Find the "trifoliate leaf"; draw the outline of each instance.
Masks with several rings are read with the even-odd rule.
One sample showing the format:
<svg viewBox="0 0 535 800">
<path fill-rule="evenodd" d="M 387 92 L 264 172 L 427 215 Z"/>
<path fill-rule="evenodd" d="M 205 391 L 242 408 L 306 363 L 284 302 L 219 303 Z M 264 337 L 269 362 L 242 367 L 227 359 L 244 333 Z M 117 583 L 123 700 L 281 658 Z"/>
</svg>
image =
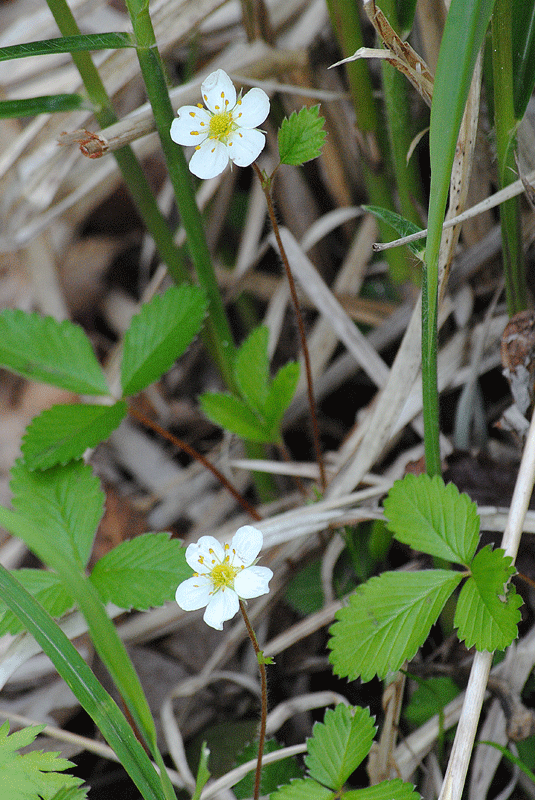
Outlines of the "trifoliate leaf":
<svg viewBox="0 0 535 800">
<path fill-rule="evenodd" d="M 300 373 L 300 367 L 298 362 L 289 362 L 280 368 L 270 385 L 269 390 L 264 409 L 265 418 L 272 427 L 279 431 L 282 419 L 295 393 Z"/>
<path fill-rule="evenodd" d="M 462 589 L 458 601 L 454 621 L 458 629 L 459 639 L 464 640 L 468 649 L 475 646 L 477 650 L 486 651 L 502 650 L 509 646 L 518 635 L 517 627 L 521 617 L 519 608 L 522 604 L 522 599 L 516 592 L 513 585 L 508 585 L 508 579 L 516 572 L 510 557 L 505 556 L 502 549 L 492 550 L 490 546 L 485 546 L 474 558 L 471 565 L 472 576 L 468 579 Z"/>
<path fill-rule="evenodd" d="M 93 474 L 91 467 L 81 461 L 73 462 L 63 467 L 56 467 L 44 472 L 31 472 L 22 460 L 18 460 L 12 469 L 12 479 L 10 485 L 13 496 L 13 506 L 19 513 L 37 524 L 43 535 L 56 542 L 63 552 L 71 554 L 80 568 L 84 570 L 89 559 L 96 531 L 104 512 L 104 494 L 101 488 L 99 479 Z"/>
<path fill-rule="evenodd" d="M 346 792 L 341 795 L 341 800 L 421 800 L 420 794 L 415 790 L 414 786 L 399 779 L 393 779 L 384 781 L 376 785 L 364 789 L 352 790 Z"/>
<path fill-rule="evenodd" d="M 284 119 L 278 133 L 279 154 L 281 163 L 299 166 L 310 160 L 316 158 L 320 155 L 327 134 L 323 129 L 324 119 L 319 116 L 319 105 L 309 108 L 303 107 L 299 113 L 293 112 L 290 117 Z"/>
<path fill-rule="evenodd" d="M 178 584 L 191 576 L 191 569 L 185 561 L 185 550 L 178 539 L 170 539 L 166 532 L 159 533 L 147 533 L 122 543 L 110 551 L 97 562 L 92 572 L 90 579 L 104 603 L 111 602 L 121 608 L 143 610 L 161 605 L 173 598 Z"/>
<path fill-rule="evenodd" d="M 403 715 L 407 722 L 417 727 L 423 724 L 437 714 L 460 693 L 460 689 L 450 677 L 432 677 L 422 681 L 412 695 L 408 703 L 403 710 Z"/>
<path fill-rule="evenodd" d="M 59 464 L 65 464 L 69 461 L 81 457 L 87 448 L 95 446 L 106 439 L 121 422 L 127 413 L 127 407 L 125 401 L 120 401 L 110 406 L 94 405 L 56 405 L 34 418 L 28 427 L 23 441 L 22 450 L 26 464 L 30 470 L 38 469 L 43 470 Z"/>
<path fill-rule="evenodd" d="M 9 736 L 9 723 L 7 720 L 0 728 L 0 771 L 2 791 L 8 790 L 9 800 L 34 800 L 38 797 L 44 800 L 51 800 L 62 787 L 77 786 L 82 783 L 81 779 L 62 772 L 76 765 L 65 759 L 59 758 L 57 752 L 44 752 L 35 750 L 22 755 L 16 751 L 32 743 L 45 726 L 34 726 L 22 729 Z"/>
<path fill-rule="evenodd" d="M 292 780 L 290 783 L 279 788 L 270 796 L 270 800 L 334 800 L 336 795 L 333 791 L 321 785 L 311 778 Z"/>
<path fill-rule="evenodd" d="M 236 355 L 234 367 L 235 377 L 241 396 L 255 412 L 263 409 L 268 393 L 269 371 L 268 343 L 269 331 L 266 326 L 260 326 L 252 331 L 240 347 Z"/>
<path fill-rule="evenodd" d="M 372 214 L 378 219 L 389 225 L 398 233 L 401 238 L 420 232 L 422 229 L 398 214 L 388 209 L 382 207 L 370 205 L 363 205 L 362 208 L 366 211 Z M 422 261 L 425 259 L 425 253 L 426 239 L 423 238 L 407 243 L 407 246 L 416 257 Z"/>
<path fill-rule="evenodd" d="M 4 309 L 0 314 L 0 366 L 32 380 L 49 384 L 78 394 L 95 395 L 109 395 L 109 389 L 103 372 L 93 351 L 89 341 L 81 328 L 68 320 L 59 322 L 52 318 L 15 309 Z"/>
<path fill-rule="evenodd" d="M 325 714 L 323 723 L 315 723 L 312 738 L 307 741 L 308 754 L 305 759 L 311 777 L 333 790 L 340 791 L 347 780 L 368 754 L 371 747 L 376 730 L 373 719 L 368 710 L 360 707 L 348 707 L 340 703 L 334 710 L 328 709 Z"/>
<path fill-rule="evenodd" d="M 295 759 L 289 757 L 270 764 L 263 764 L 262 769 L 260 788 L 261 796 L 269 795 L 279 787 L 302 775 L 302 771 L 298 766 Z M 253 797 L 254 793 L 255 771 L 249 773 L 245 777 L 232 787 L 232 791 L 239 800 Z M 236 767 L 258 757 L 258 742 L 255 741 L 247 745 L 238 755 L 236 759 Z M 266 740 L 264 747 L 264 755 L 280 750 L 283 746 L 273 738 Z"/>
<path fill-rule="evenodd" d="M 55 573 L 39 569 L 21 569 L 10 572 L 13 576 L 45 609 L 54 618 L 60 618 L 64 613 L 73 608 L 74 602 L 65 589 L 60 579 Z M 0 637 L 6 633 L 15 634 L 21 633 L 26 629 L 19 619 L 0 599 Z"/>
<path fill-rule="evenodd" d="M 252 410 L 244 401 L 237 397 L 227 394 L 205 393 L 198 398 L 205 416 L 219 426 L 245 439 L 257 442 L 274 442 L 271 428 L 261 419 Z M 279 437 L 274 439 L 277 441 Z"/>
<path fill-rule="evenodd" d="M 364 683 L 376 675 L 383 679 L 389 671 L 397 670 L 405 660 L 411 659 L 425 640 L 448 598 L 462 579 L 462 573 L 446 570 L 426 570 L 418 572 L 386 572 L 359 586 L 349 600 L 349 605 L 336 613 L 336 621 L 330 630 L 331 636 L 329 643 L 331 649 L 330 660 L 336 673 L 351 680 L 361 677 Z"/>
<path fill-rule="evenodd" d="M 433 476 L 407 474 L 403 479 L 395 482 L 384 502 L 384 508 L 389 527 L 397 540 L 415 549 L 452 562 L 463 564 L 469 564 L 475 552 L 479 538 L 479 519 L 476 506 L 466 494 L 460 494 L 456 486 L 450 483 L 446 486 L 440 476 Z"/>
<path fill-rule="evenodd" d="M 135 394 L 160 378 L 185 351 L 200 330 L 205 316 L 207 304 L 204 293 L 199 287 L 183 284 L 179 287 L 171 287 L 162 295 L 158 295 L 143 305 L 139 314 L 134 316 L 124 338 L 123 357 L 121 369 L 121 383 L 124 397 Z"/>
</svg>

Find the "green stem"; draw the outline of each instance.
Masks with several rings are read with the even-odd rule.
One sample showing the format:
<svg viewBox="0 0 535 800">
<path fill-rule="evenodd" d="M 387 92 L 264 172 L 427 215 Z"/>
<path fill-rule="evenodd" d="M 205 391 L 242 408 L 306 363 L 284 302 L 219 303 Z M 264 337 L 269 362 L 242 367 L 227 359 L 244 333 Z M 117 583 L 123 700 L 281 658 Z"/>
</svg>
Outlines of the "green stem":
<svg viewBox="0 0 535 800">
<path fill-rule="evenodd" d="M 253 629 L 251 625 L 242 600 L 240 599 L 239 603 L 241 612 L 258 661 L 261 680 L 261 719 L 259 733 L 257 764 L 255 776 L 254 794 L 253 795 L 254 800 L 259 800 L 260 793 L 262 762 L 266 733 L 267 711 L 267 689 L 266 662 L 259 646 Z"/>
<path fill-rule="evenodd" d="M 512 39 L 512 17 L 510 0 L 496 0 L 492 21 L 492 43 L 495 129 L 500 188 L 504 188 L 517 178 L 514 157 L 517 121 L 514 111 L 513 94 Z M 502 254 L 506 285 L 506 291 L 508 310 L 510 315 L 527 308 L 527 286 L 525 272 L 523 268 L 519 198 L 513 198 L 500 206 L 500 214 L 502 241 Z"/>
<path fill-rule="evenodd" d="M 424 443 L 426 470 L 428 476 L 441 475 L 440 449 L 439 404 L 437 373 L 437 298 L 435 290 L 434 302 L 430 302 L 427 268 L 423 271 L 422 292 L 422 384 L 424 428 Z"/>
<path fill-rule="evenodd" d="M 174 242 L 172 233 L 158 206 L 146 177 L 131 147 L 127 146 L 113 152 L 125 183 L 143 220 L 145 227 L 153 239 L 159 254 L 177 284 L 189 280 L 184 264 L 182 254 Z M 71 56 L 79 72 L 88 96 L 95 109 L 95 115 L 100 126 L 104 128 L 118 121 L 110 99 L 89 53 L 85 52 L 73 52 Z M 66 0 L 46 0 L 62 36 L 80 36 L 80 31 Z"/>
</svg>

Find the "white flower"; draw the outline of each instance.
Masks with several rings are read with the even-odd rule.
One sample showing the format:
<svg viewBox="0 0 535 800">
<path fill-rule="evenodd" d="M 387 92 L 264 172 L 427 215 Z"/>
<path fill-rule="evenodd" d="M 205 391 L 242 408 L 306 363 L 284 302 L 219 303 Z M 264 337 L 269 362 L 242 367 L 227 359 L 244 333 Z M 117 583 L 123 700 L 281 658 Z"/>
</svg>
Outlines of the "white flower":
<svg viewBox="0 0 535 800">
<path fill-rule="evenodd" d="M 248 166 L 258 157 L 265 144 L 265 135 L 255 128 L 267 118 L 270 105 L 268 95 L 261 88 L 252 88 L 242 97 L 237 98 L 235 87 L 229 77 L 221 68 L 207 76 L 202 84 L 201 90 L 206 109 L 200 104 L 196 106 L 182 106 L 177 113 L 179 117 L 172 122 L 170 136 L 178 144 L 195 146 L 195 151 L 189 163 L 190 172 L 203 179 L 212 178 L 224 171 L 230 159 L 238 166 Z"/>
<path fill-rule="evenodd" d="M 255 566 L 263 541 L 262 532 L 251 526 L 243 526 L 238 529 L 231 542 L 223 545 L 212 536 L 202 536 L 197 543 L 190 544 L 187 548 L 185 557 L 188 564 L 195 572 L 193 577 L 186 580 L 178 586 L 175 597 L 178 604 L 183 610 L 190 611 L 206 607 L 203 619 L 209 625 L 218 630 L 223 630 L 223 622 L 232 618 L 239 611 L 239 599 L 249 599 L 269 593 L 268 583 L 274 574 L 269 568 Z"/>
</svg>

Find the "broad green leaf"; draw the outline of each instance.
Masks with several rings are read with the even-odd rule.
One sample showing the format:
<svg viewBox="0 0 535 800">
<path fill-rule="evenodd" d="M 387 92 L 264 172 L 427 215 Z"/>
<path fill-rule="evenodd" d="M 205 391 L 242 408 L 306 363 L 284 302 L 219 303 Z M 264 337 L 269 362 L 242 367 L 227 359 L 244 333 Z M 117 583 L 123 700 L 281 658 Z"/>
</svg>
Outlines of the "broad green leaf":
<svg viewBox="0 0 535 800">
<path fill-rule="evenodd" d="M 359 676 L 364 683 L 374 677 L 384 678 L 389 671 L 397 670 L 405 660 L 410 660 L 425 640 L 448 598 L 462 579 L 461 573 L 448 570 L 427 570 L 416 572 L 386 572 L 359 586 L 349 600 L 349 605 L 336 613 L 336 621 L 330 630 L 330 659 L 336 674 L 354 680 Z"/>
<path fill-rule="evenodd" d="M 335 793 L 331 790 L 321 785 L 311 778 L 305 778 L 303 779 L 297 779 L 292 781 L 288 784 L 280 787 L 270 796 L 270 800 L 332 800 L 336 797 Z"/>
<path fill-rule="evenodd" d="M 51 800 L 87 800 L 87 793 L 89 790 L 88 788 L 78 787 L 73 787 L 69 788 L 65 788 L 61 789 L 55 794 Z"/>
<path fill-rule="evenodd" d="M 185 561 L 185 550 L 178 539 L 169 539 L 169 534 L 163 533 L 147 533 L 122 543 L 106 554 L 96 563 L 90 578 L 104 604 L 110 601 L 121 608 L 143 610 L 161 605 L 173 598 L 178 584 L 191 576 L 191 569 Z"/>
<path fill-rule="evenodd" d="M 398 214 L 388 209 L 377 206 L 369 205 L 363 205 L 362 208 L 390 226 L 398 233 L 399 237 L 405 237 L 420 232 L 422 229 Z M 416 257 L 422 261 L 425 259 L 425 246 L 426 240 L 424 238 L 413 241 L 406 245 Z"/>
<path fill-rule="evenodd" d="M 120 401 L 111 406 L 93 405 L 57 405 L 35 417 L 28 427 L 22 445 L 22 450 L 26 464 L 30 470 L 38 469 L 43 470 L 59 464 L 65 464 L 69 461 L 81 457 L 87 448 L 95 446 L 106 439 L 119 425 L 126 415 L 127 407 L 125 401 Z"/>
<path fill-rule="evenodd" d="M 46 752 L 35 750 L 23 754 L 16 752 L 19 748 L 30 744 L 46 726 L 42 725 L 25 728 L 9 736 L 9 720 L 0 727 L 0 773 L 4 796 L 10 800 L 34 800 L 38 797 L 44 800 L 51 800 L 62 787 L 78 786 L 83 780 L 68 774 L 62 774 L 66 770 L 77 765 L 59 756 L 58 752 Z M 9 794 L 4 794 L 7 788 Z"/>
<path fill-rule="evenodd" d="M 285 602 L 289 603 L 296 611 L 304 616 L 314 613 L 322 609 L 325 604 L 325 598 L 322 586 L 321 575 L 321 561 L 317 560 L 309 563 L 303 567 L 291 578 L 284 596 Z"/>
<path fill-rule="evenodd" d="M 293 779 L 298 778 L 303 774 L 294 758 L 289 757 L 280 761 L 269 764 L 264 764 L 262 768 L 260 791 L 261 796 L 269 795 L 282 785 L 288 783 Z M 253 797 L 254 793 L 255 772 L 253 771 L 232 787 L 232 791 L 239 800 Z M 258 742 L 255 741 L 247 745 L 239 754 L 236 760 L 236 767 L 256 758 L 258 753 Z M 283 746 L 273 738 L 266 740 L 264 748 L 264 755 L 280 750 Z"/>
<path fill-rule="evenodd" d="M 258 442 L 272 442 L 272 434 L 270 429 L 250 408 L 244 401 L 232 395 L 211 393 L 205 393 L 198 398 L 204 413 L 211 421 L 225 429 L 243 438 Z"/>
<path fill-rule="evenodd" d="M 328 709 L 325 714 L 323 723 L 315 723 L 312 738 L 307 741 L 308 754 L 305 758 L 305 762 L 312 778 L 333 790 L 340 791 L 349 777 L 369 753 L 376 730 L 373 719 L 368 710 L 360 707 L 348 707 L 341 703 L 333 710 Z"/>
<path fill-rule="evenodd" d="M 511 14 L 513 22 L 512 29 L 513 88 L 513 101 L 516 119 L 521 120 L 524 116 L 527 105 L 532 94 L 535 83 L 535 4 L 524 0 L 512 0 L 512 10 Z"/>
<path fill-rule="evenodd" d="M 202 791 L 204 787 L 209 779 L 211 774 L 208 768 L 208 762 L 210 751 L 205 742 L 203 742 L 201 746 L 201 751 L 197 773 L 195 790 L 191 800 L 199 800 Z"/>
<path fill-rule="evenodd" d="M 254 411 L 262 411 L 268 394 L 269 372 L 268 343 L 269 331 L 266 326 L 260 326 L 252 331 L 240 347 L 235 357 L 234 372 L 239 391 L 241 395 Z"/>
<path fill-rule="evenodd" d="M 73 462 L 63 467 L 55 467 L 45 472 L 31 472 L 22 460 L 18 460 L 12 469 L 12 479 L 10 485 L 13 496 L 13 506 L 20 514 L 36 523 L 45 536 L 50 536 L 64 552 L 71 554 L 81 570 L 85 569 L 90 556 L 96 531 L 104 513 L 104 503 L 105 497 L 98 478 L 94 475 L 90 466 L 80 461 Z"/>
<path fill-rule="evenodd" d="M 124 338 L 123 357 L 121 369 L 121 382 L 124 396 L 136 394 L 158 379 L 169 370 L 177 358 L 182 355 L 200 330 L 206 313 L 207 304 L 204 293 L 196 286 L 183 284 L 179 287 L 172 286 L 162 295 L 157 295 L 151 300 L 143 305 L 139 314 L 134 316 Z"/>
<path fill-rule="evenodd" d="M 310 160 L 317 158 L 320 154 L 327 134 L 323 129 L 324 119 L 319 116 L 319 104 L 310 108 L 303 107 L 300 112 L 293 112 L 290 117 L 284 119 L 278 133 L 279 154 L 281 163 L 299 166 Z"/>
<path fill-rule="evenodd" d="M 36 116 L 42 114 L 68 112 L 82 109 L 93 110 L 86 98 L 76 94 L 60 94 L 56 95 L 41 96 L 30 98 L 16 99 L 4 101 L 0 101 L 0 118 L 19 118 L 29 116 Z"/>
<path fill-rule="evenodd" d="M 403 710 L 403 715 L 407 722 L 417 727 L 423 724 L 436 714 L 440 713 L 442 709 L 460 693 L 460 689 L 450 677 L 432 677 L 422 681 L 412 695 L 408 703 Z"/>
<path fill-rule="evenodd" d="M 95 395 L 110 395 L 104 374 L 85 334 L 80 327 L 67 320 L 59 322 L 52 318 L 15 309 L 5 309 L 0 314 L 0 365 L 31 380 L 47 383 L 78 394 Z"/>
<path fill-rule="evenodd" d="M 460 639 L 464 640 L 467 648 L 475 646 L 477 650 L 486 651 L 502 650 L 509 646 L 518 635 L 518 624 L 521 618 L 519 608 L 523 600 L 516 592 L 513 585 L 508 584 L 509 579 L 516 571 L 512 564 L 512 558 L 504 556 L 503 549 L 492 550 L 490 544 L 477 553 L 471 565 L 472 576 L 466 582 L 462 589 L 458 601 L 454 621 Z"/>
<path fill-rule="evenodd" d="M 346 792 L 341 795 L 341 800 L 421 800 L 420 794 L 415 790 L 414 786 L 399 779 L 385 780 L 379 784 L 366 788 L 357 790 L 353 790 Z"/>
<path fill-rule="evenodd" d="M 53 618 L 58 618 L 73 607 L 73 601 L 64 588 L 62 582 L 55 573 L 41 569 L 18 569 L 11 572 L 18 581 L 43 607 Z M 22 633 L 25 629 L 20 621 L 0 598 L 0 612 L 2 616 L 0 622 L 0 637 L 6 633 L 15 634 Z"/>
<path fill-rule="evenodd" d="M 93 51 L 105 49 L 117 49 L 135 46 L 130 35 L 125 32 L 109 32 L 56 38 L 25 43 L 0 48 L 0 61 L 10 60 L 30 56 L 87 51 Z"/>
<path fill-rule="evenodd" d="M 265 417 L 269 424 L 278 430 L 282 419 L 294 395 L 299 378 L 300 370 L 299 362 L 289 362 L 280 368 L 271 383 L 265 405 L 264 411 Z"/>
<path fill-rule="evenodd" d="M 449 561 L 462 564 L 469 564 L 475 552 L 479 538 L 479 519 L 476 506 L 466 494 L 460 494 L 456 486 L 451 483 L 446 486 L 439 476 L 430 477 L 424 474 L 417 476 L 409 473 L 401 480 L 395 482 L 384 502 L 384 508 L 389 527 L 396 539 L 412 548 Z"/>
<path fill-rule="evenodd" d="M 24 590 L 4 567 L 0 564 L 0 596 L 19 618 L 50 659 L 61 676 L 77 698 L 84 709 L 92 718 L 108 743 L 112 748 L 138 788 L 144 800 L 165 800 L 160 780 L 143 748 L 136 738 L 130 726 L 116 704 L 95 677 L 92 671 L 63 632 L 38 603 Z M 13 533 L 20 535 L 29 526 L 16 515 L 2 508 L 2 523 Z"/>
</svg>

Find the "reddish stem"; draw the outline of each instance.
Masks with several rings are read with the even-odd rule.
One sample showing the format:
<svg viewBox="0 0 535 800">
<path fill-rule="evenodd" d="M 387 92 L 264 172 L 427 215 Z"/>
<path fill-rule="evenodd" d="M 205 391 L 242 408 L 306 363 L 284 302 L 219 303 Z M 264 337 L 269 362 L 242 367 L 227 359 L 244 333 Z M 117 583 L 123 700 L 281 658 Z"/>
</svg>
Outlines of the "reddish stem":
<svg viewBox="0 0 535 800">
<path fill-rule="evenodd" d="M 254 793 L 253 796 L 254 800 L 258 800 L 260 795 L 260 789 L 262 765 L 263 754 L 266 734 L 267 712 L 267 682 L 266 669 L 262 652 L 259 646 L 254 632 L 251 625 L 242 600 L 240 599 L 240 609 L 251 641 L 258 661 L 261 681 L 261 717 L 259 735 L 257 763 L 255 775 Z"/>
</svg>

